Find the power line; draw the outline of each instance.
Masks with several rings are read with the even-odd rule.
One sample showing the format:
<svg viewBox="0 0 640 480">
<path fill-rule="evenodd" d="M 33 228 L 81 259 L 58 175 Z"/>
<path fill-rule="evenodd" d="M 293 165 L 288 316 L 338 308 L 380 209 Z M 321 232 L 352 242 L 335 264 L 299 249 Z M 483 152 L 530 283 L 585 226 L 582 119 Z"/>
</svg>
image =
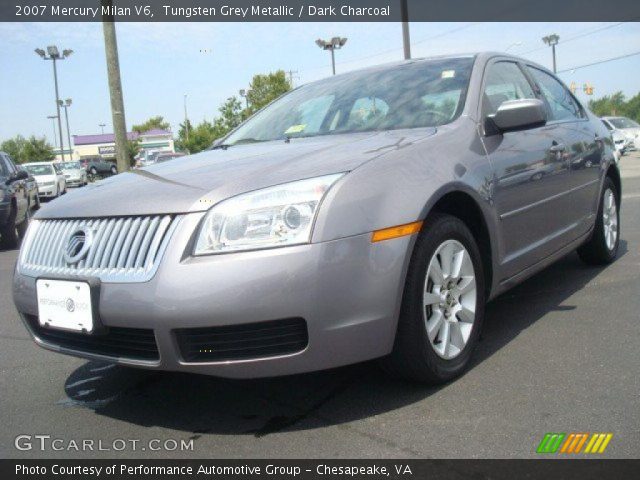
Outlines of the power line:
<svg viewBox="0 0 640 480">
<path fill-rule="evenodd" d="M 433 35 L 421 39 L 411 43 L 412 46 L 417 45 L 432 40 L 451 34 L 478 24 L 481 22 L 475 22 L 464 25 Z M 358 62 L 390 53 L 402 51 L 402 47 L 398 47 L 381 51 L 361 57 L 341 62 L 336 62 L 337 65 L 344 65 Z M 302 71 L 305 72 L 317 70 L 322 69 L 326 67 L 314 67 Z"/>
<path fill-rule="evenodd" d="M 636 51 L 631 53 L 619 56 L 606 59 L 591 63 L 573 67 L 563 70 L 556 72 L 559 73 L 564 73 L 580 69 L 597 65 L 605 63 L 630 57 L 637 55 L 640 55 L 640 51 Z"/>
<path fill-rule="evenodd" d="M 621 22 L 614 24 L 600 27 L 594 30 L 582 31 L 582 33 L 577 34 L 573 36 L 560 41 L 558 44 L 563 44 L 572 41 L 576 39 L 581 38 L 612 28 L 616 27 L 629 22 Z M 533 49 L 523 52 L 517 54 L 519 55 L 524 55 L 548 48 L 545 45 L 541 47 L 537 47 Z"/>
</svg>

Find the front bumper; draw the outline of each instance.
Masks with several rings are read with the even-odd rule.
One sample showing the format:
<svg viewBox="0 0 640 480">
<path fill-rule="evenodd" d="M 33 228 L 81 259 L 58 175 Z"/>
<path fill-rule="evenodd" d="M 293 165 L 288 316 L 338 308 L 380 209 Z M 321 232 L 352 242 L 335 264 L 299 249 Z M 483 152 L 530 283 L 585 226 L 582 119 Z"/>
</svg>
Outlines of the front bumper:
<svg viewBox="0 0 640 480">
<path fill-rule="evenodd" d="M 186 215 L 171 240 L 155 275 L 150 281 L 142 283 L 101 283 L 98 306 L 100 320 L 106 327 L 123 327 L 153 330 L 159 354 L 159 360 L 148 361 L 99 355 L 61 347 L 40 338 L 29 329 L 38 344 L 46 348 L 83 357 L 107 360 L 129 365 L 161 370 L 182 371 L 236 378 L 248 378 L 291 374 L 330 368 L 376 358 L 390 353 L 394 340 L 406 268 L 413 238 L 407 237 L 371 244 L 370 233 L 322 243 L 257 251 L 197 257 L 185 256 L 202 213 Z M 179 349 L 175 329 L 227 326 L 294 318 L 305 319 L 308 332 L 308 345 L 300 352 L 284 355 L 212 362 L 185 361 Z M 36 279 L 16 272 L 13 291 L 15 304 L 22 315 L 37 316 Z"/>
<path fill-rule="evenodd" d="M 66 183 L 67 187 L 80 186 L 84 184 L 85 183 L 83 179 L 84 178 L 66 178 Z"/>
<path fill-rule="evenodd" d="M 55 185 L 52 185 L 48 186 L 38 186 L 38 196 L 41 197 L 52 197 L 56 195 L 56 187 Z"/>
</svg>

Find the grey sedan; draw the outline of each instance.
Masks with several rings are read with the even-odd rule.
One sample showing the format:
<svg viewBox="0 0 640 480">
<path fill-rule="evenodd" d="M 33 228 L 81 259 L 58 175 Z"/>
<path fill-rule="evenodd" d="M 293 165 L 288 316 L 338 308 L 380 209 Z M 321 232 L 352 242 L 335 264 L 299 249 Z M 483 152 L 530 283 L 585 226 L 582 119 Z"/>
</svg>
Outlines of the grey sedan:
<svg viewBox="0 0 640 480">
<path fill-rule="evenodd" d="M 407 61 L 340 75 L 298 88 L 267 106 L 205 152 L 112 177 L 50 203 L 34 217 L 21 250 L 14 280 L 14 300 L 27 328 L 38 345 L 57 352 L 152 369 L 183 371 L 241 378 L 294 374 L 380 358 L 385 369 L 402 377 L 432 383 L 445 382 L 461 374 L 470 361 L 482 327 L 485 303 L 575 249 L 586 263 L 599 265 L 614 261 L 619 245 L 621 184 L 612 141 L 603 123 L 584 107 L 554 75 L 542 66 L 503 54 L 485 53 Z"/>
</svg>

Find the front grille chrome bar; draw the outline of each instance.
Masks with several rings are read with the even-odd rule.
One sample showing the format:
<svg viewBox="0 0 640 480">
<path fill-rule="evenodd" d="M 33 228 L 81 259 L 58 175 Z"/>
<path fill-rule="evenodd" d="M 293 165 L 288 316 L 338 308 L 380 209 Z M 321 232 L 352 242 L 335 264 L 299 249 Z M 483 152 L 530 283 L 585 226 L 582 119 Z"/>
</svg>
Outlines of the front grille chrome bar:
<svg viewBox="0 0 640 480">
<path fill-rule="evenodd" d="M 23 243 L 17 268 L 21 274 L 34 277 L 46 276 L 95 277 L 105 282 L 145 282 L 153 277 L 168 243 L 180 220 L 180 216 L 165 215 L 137 216 L 85 219 L 33 220 Z M 76 263 L 68 263 L 64 256 L 70 236 L 83 228 L 89 228 L 91 232 L 91 243 L 85 256 Z"/>
</svg>

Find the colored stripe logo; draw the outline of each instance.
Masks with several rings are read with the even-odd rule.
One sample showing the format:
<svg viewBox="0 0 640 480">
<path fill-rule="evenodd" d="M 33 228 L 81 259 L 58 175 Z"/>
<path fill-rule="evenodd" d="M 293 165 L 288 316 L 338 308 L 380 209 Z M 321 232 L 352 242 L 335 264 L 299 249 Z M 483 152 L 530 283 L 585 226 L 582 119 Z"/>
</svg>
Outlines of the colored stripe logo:
<svg viewBox="0 0 640 480">
<path fill-rule="evenodd" d="M 588 454 L 600 454 L 604 453 L 613 436 L 613 433 L 546 433 L 538 446 L 536 452 L 540 454 L 552 454 L 556 453 L 565 454 L 577 454 L 581 453 Z"/>
</svg>

